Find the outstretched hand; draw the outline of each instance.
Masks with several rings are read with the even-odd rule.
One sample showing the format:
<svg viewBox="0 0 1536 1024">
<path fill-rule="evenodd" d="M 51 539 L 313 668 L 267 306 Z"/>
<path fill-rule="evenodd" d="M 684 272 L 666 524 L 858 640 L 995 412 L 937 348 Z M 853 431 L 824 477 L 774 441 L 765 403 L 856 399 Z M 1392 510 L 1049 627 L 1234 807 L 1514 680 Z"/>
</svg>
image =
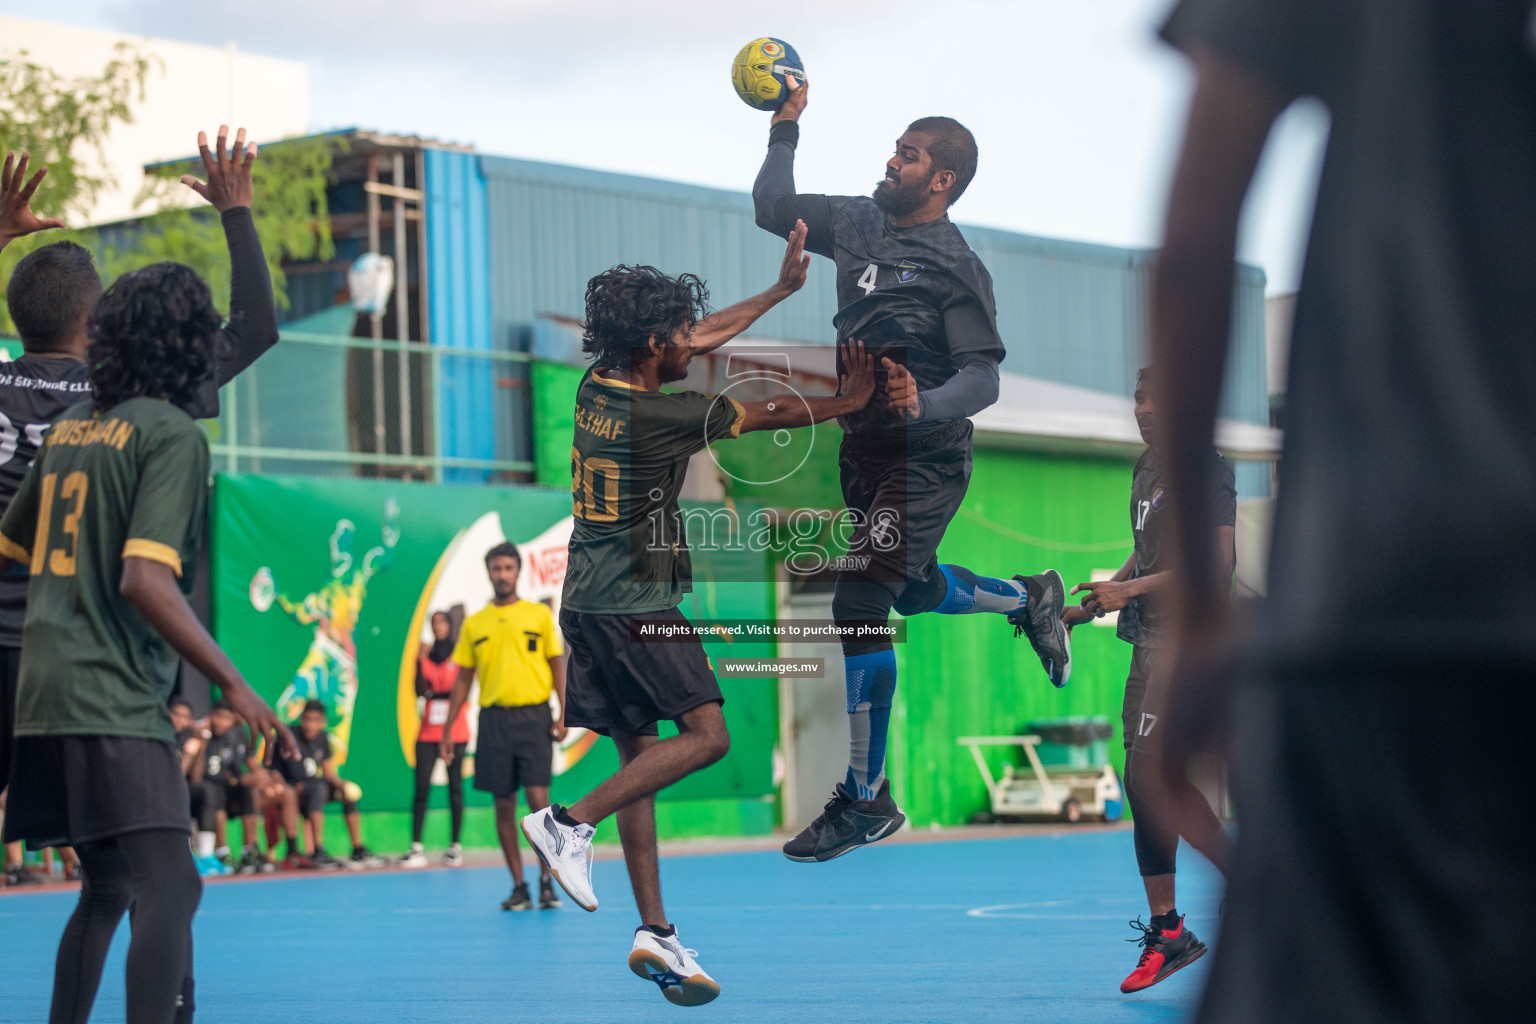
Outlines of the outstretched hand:
<svg viewBox="0 0 1536 1024">
<path fill-rule="evenodd" d="M 803 252 L 808 230 L 803 220 L 797 220 L 795 227 L 788 237 L 788 245 L 781 266 L 780 274 L 775 288 L 785 297 L 799 290 L 806 282 L 810 257 Z"/>
<path fill-rule="evenodd" d="M 29 202 L 47 173 L 46 166 L 39 168 L 28 180 L 26 173 L 30 157 L 29 152 L 22 152 L 19 157 L 13 152 L 7 152 L 0 174 L 0 247 L 15 238 L 43 230 L 64 227 L 60 220 L 39 218 L 30 209 Z"/>
<path fill-rule="evenodd" d="M 882 357 L 882 363 L 887 372 L 887 383 L 886 388 L 889 407 L 899 412 L 907 419 L 917 419 L 921 409 L 918 394 L 917 382 L 904 365 L 896 363 L 888 357 Z"/>
<path fill-rule="evenodd" d="M 838 391 L 839 395 L 857 402 L 856 408 L 864 408 L 875 391 L 875 381 L 872 356 L 866 349 L 862 341 L 852 340 L 842 346 L 841 353 L 845 371 L 841 378 Z"/>
<path fill-rule="evenodd" d="M 253 197 L 252 170 L 258 148 L 254 142 L 246 146 L 246 130 L 242 127 L 237 132 L 233 149 L 226 151 L 228 126 L 220 125 L 218 132 L 216 153 L 210 151 L 206 132 L 198 132 L 198 146 L 208 180 L 205 182 L 190 174 L 181 176 L 180 181 L 203 197 L 221 213 L 236 208 L 251 206 Z"/>
<path fill-rule="evenodd" d="M 771 124 L 776 124 L 782 121 L 798 121 L 807 104 L 808 98 L 808 81 L 798 81 L 794 76 L 786 75 L 785 80 L 789 94 L 771 120 Z"/>
<path fill-rule="evenodd" d="M 287 725 L 283 723 L 269 705 L 246 684 L 223 687 L 223 695 L 237 715 L 248 723 L 253 732 L 264 740 L 271 755 L 279 756 L 289 759 L 296 759 L 299 755 L 295 739 Z"/>
</svg>

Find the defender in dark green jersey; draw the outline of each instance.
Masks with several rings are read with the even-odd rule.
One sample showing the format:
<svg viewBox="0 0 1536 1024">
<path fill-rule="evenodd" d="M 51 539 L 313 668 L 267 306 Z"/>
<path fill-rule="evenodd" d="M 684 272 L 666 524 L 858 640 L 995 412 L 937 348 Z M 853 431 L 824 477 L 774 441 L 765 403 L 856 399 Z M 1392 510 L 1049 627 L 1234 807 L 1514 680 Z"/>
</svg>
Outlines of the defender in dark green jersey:
<svg viewBox="0 0 1536 1024">
<path fill-rule="evenodd" d="M 574 901 L 588 911 L 596 909 L 588 857 L 595 824 L 615 813 L 642 925 L 637 929 L 628 965 L 637 976 L 656 982 L 667 1000 L 684 1006 L 708 1002 L 718 996 L 720 986 L 701 969 L 667 920 L 660 896 L 653 794 L 721 758 L 730 746 L 719 688 L 700 642 L 636 642 L 645 624 L 687 628 L 677 605 L 691 586 L 691 568 L 677 501 L 690 457 L 713 442 L 751 431 L 799 427 L 861 411 L 875 390 L 872 360 L 858 341 L 841 351 L 845 372 L 836 397 L 808 398 L 786 394 L 762 402 L 742 403 L 691 392 L 663 393 L 660 386 L 683 379 L 693 356 L 723 344 L 805 282 L 804 224 L 792 231 L 778 284 L 767 292 L 701 320 L 707 297 L 703 282 L 689 274 L 673 279 L 650 267 L 617 267 L 592 279 L 587 289 L 585 349 L 595 362 L 578 386 L 573 449 L 573 529 L 560 621 L 569 648 L 566 723 L 613 736 L 621 759 L 621 770 L 569 808 L 553 806 L 524 817 L 523 832 Z M 679 735 L 659 740 L 657 722 L 675 720 Z"/>
<path fill-rule="evenodd" d="M 294 738 L 248 685 L 199 622 L 185 599 L 203 533 L 209 457 L 205 437 L 185 409 L 197 400 L 215 364 L 214 345 L 221 322 L 206 284 L 188 267 L 163 262 L 120 278 L 97 305 L 90 322 L 91 400 L 69 408 L 48 433 L 38 457 L 0 523 L 0 572 L 12 561 L 25 562 L 32 573 L 18 688 L 16 731 L 5 837 L 38 846 L 73 845 L 86 873 L 81 898 L 60 942 L 52 1021 L 86 1021 L 117 921 L 133 905 L 133 939 L 127 958 L 127 1019 L 130 1024 L 162 1024 L 191 1018 L 191 921 L 202 889 L 188 844 L 189 799 L 167 707 L 181 655 L 218 685 L 230 706 L 275 748 L 294 754 Z"/>
</svg>

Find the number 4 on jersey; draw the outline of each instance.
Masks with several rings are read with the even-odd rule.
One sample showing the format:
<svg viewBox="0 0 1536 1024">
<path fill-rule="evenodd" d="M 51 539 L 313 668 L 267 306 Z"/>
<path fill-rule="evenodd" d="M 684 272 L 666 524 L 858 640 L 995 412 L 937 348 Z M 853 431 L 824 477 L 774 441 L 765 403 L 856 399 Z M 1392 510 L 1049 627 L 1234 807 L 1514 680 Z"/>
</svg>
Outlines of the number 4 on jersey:
<svg viewBox="0 0 1536 1024">
<path fill-rule="evenodd" d="M 875 290 L 877 286 L 877 264 L 870 263 L 857 282 L 857 285 L 864 290 L 866 296 Z"/>
</svg>

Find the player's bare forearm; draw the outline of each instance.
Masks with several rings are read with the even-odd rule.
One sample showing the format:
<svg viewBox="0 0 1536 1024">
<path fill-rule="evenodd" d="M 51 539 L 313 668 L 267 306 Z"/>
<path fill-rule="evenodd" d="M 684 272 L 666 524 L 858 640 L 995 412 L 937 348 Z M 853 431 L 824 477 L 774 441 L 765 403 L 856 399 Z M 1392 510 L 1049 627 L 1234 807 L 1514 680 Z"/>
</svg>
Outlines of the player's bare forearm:
<svg viewBox="0 0 1536 1024">
<path fill-rule="evenodd" d="M 794 293 L 778 284 L 769 289 L 718 311 L 698 323 L 690 340 L 689 346 L 695 354 L 703 354 L 718 348 L 742 333 L 764 314 Z"/>
<path fill-rule="evenodd" d="M 1177 495 L 1204 495 L 1228 344 L 1237 229 L 1243 201 L 1271 124 L 1285 104 L 1280 96 L 1235 65 L 1208 52 L 1196 53 L 1198 77 L 1182 151 L 1171 190 L 1165 240 L 1153 282 L 1151 327 L 1157 398 L 1170 493 Z M 1189 620 L 1218 619 L 1225 592 L 1209 539 L 1215 526 L 1206 503 L 1175 501 L 1172 506 L 1173 540 L 1182 571 L 1176 581 L 1177 604 Z"/>
<path fill-rule="evenodd" d="M 297 752 L 292 735 L 260 697 L 251 689 L 230 660 L 197 618 L 179 587 L 175 573 L 169 565 L 147 558 L 129 557 L 124 559 L 119 591 L 139 612 L 150 626 L 180 655 L 218 687 L 239 716 L 247 721 L 255 731 L 267 736 L 275 733 L 285 753 L 295 757 Z"/>
<path fill-rule="evenodd" d="M 874 393 L 873 359 L 861 341 L 854 340 L 841 346 L 842 360 L 847 372 L 842 376 L 837 396 L 808 398 L 795 394 L 783 394 L 762 402 L 743 403 L 744 416 L 741 428 L 742 433 L 770 429 L 792 429 L 851 414 L 865 407 Z"/>
<path fill-rule="evenodd" d="M 765 313 L 800 289 L 805 283 L 810 258 L 804 254 L 807 229 L 803 221 L 797 221 L 788 238 L 788 246 L 782 261 L 779 276 L 774 285 L 765 291 L 712 314 L 697 324 L 690 338 L 690 348 L 697 355 L 714 350 L 740 334 Z"/>
</svg>

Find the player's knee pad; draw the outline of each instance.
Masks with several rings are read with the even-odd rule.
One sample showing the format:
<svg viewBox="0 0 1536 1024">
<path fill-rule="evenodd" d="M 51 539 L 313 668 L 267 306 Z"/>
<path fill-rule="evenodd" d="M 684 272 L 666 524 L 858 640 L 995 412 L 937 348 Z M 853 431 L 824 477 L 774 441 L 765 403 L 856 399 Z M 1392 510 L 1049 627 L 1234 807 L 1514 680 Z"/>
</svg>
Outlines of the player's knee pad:
<svg viewBox="0 0 1536 1024">
<path fill-rule="evenodd" d="M 915 580 L 908 584 L 894 604 L 895 610 L 904 616 L 910 616 L 936 610 L 946 601 L 951 589 L 949 577 L 942 571 L 925 580 Z"/>
</svg>

